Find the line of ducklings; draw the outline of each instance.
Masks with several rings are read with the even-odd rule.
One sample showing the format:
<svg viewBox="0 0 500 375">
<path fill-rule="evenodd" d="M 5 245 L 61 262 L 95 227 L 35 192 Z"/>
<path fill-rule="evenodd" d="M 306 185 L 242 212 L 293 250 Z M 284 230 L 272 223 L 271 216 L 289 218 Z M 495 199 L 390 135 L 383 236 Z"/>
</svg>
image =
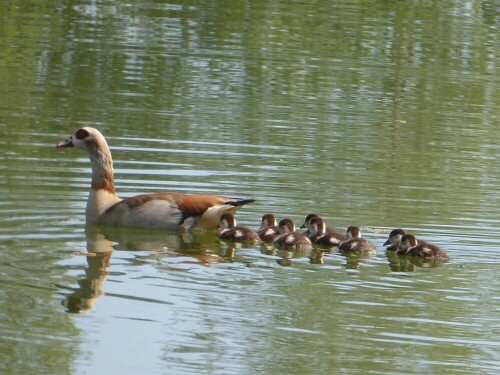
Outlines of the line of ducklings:
<svg viewBox="0 0 500 375">
<path fill-rule="evenodd" d="M 359 227 L 351 226 L 347 228 L 346 234 L 339 233 L 332 228 L 327 227 L 323 219 L 314 213 L 306 216 L 304 222 L 300 228 L 306 230 L 299 233 L 291 219 L 285 218 L 278 223 L 273 213 L 263 215 L 260 228 L 256 231 L 244 226 L 238 226 L 235 217 L 231 214 L 225 214 L 220 217 L 219 228 L 217 234 L 220 239 L 238 242 L 256 244 L 260 242 L 270 243 L 281 249 L 306 251 L 318 247 L 323 248 L 327 251 L 338 251 L 342 254 L 348 255 L 352 254 L 365 256 L 376 255 L 376 249 L 374 245 L 362 237 Z M 422 240 L 417 240 L 414 235 L 405 233 L 402 229 L 395 229 L 390 232 L 388 239 L 383 245 L 388 246 L 386 250 L 397 255 L 404 255 L 429 260 L 437 260 L 442 261 L 450 258 L 443 249 Z"/>
</svg>

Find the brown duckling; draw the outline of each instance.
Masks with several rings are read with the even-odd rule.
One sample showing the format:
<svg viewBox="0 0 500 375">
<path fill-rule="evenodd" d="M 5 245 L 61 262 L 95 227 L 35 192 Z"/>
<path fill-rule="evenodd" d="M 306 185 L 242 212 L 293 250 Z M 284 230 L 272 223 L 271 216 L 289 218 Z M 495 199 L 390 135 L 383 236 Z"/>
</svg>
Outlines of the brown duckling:
<svg viewBox="0 0 500 375">
<path fill-rule="evenodd" d="M 391 251 L 397 251 L 399 248 L 402 236 L 406 234 L 404 230 L 398 228 L 391 231 L 388 238 L 384 244 L 382 245 L 384 246 L 391 245 L 386 248 L 386 250 Z M 427 242 L 422 240 L 418 240 L 419 244 L 427 244 Z"/>
<path fill-rule="evenodd" d="M 317 216 L 310 219 L 309 224 L 309 229 L 310 233 L 309 238 L 311 242 L 317 245 L 326 246 L 331 248 L 334 247 L 339 247 L 341 243 L 349 239 L 345 236 L 332 230 L 327 234 L 325 223 L 321 217 Z"/>
<path fill-rule="evenodd" d="M 372 255 L 376 254 L 376 250 L 374 246 L 370 242 L 365 239 L 361 237 L 361 232 L 359 227 L 354 226 L 350 226 L 347 230 L 347 235 L 349 239 L 343 242 L 339 247 L 340 252 L 344 254 Z"/>
<path fill-rule="evenodd" d="M 312 244 L 308 237 L 302 233 L 296 232 L 294 222 L 290 219 L 282 219 L 279 224 L 279 230 L 280 236 L 273 242 L 279 247 L 301 249 L 312 249 Z"/>
<path fill-rule="evenodd" d="M 280 236 L 279 230 L 275 216 L 272 214 L 266 214 L 262 216 L 261 225 L 257 232 L 261 240 L 268 242 L 272 242 Z"/>
<path fill-rule="evenodd" d="M 237 226 L 236 220 L 234 215 L 226 213 L 221 216 L 219 224 L 219 230 L 217 234 L 219 238 L 232 241 L 239 242 L 257 242 L 260 240 L 258 234 L 249 228 L 241 226 Z"/>
<path fill-rule="evenodd" d="M 383 246 L 389 246 L 385 249 L 389 251 L 394 251 L 398 250 L 400 244 L 401 238 L 405 234 L 404 230 L 398 228 L 391 231 L 387 240 L 384 242 Z"/>
<path fill-rule="evenodd" d="M 319 217 L 320 216 L 314 213 L 311 213 L 306 216 L 304 222 L 300 227 L 300 229 L 302 229 L 306 228 L 306 230 L 304 234 L 307 236 L 310 236 L 310 223 L 313 218 Z M 338 233 L 332 228 L 325 227 L 325 234 L 330 233 Z"/>
<path fill-rule="evenodd" d="M 405 255 L 418 257 L 426 259 L 437 260 L 449 259 L 448 254 L 442 249 L 437 246 L 427 243 L 422 243 L 422 241 L 418 241 L 414 235 L 406 234 L 401 237 L 401 242 L 399 248 L 396 252 L 396 254 L 401 255 Z"/>
</svg>

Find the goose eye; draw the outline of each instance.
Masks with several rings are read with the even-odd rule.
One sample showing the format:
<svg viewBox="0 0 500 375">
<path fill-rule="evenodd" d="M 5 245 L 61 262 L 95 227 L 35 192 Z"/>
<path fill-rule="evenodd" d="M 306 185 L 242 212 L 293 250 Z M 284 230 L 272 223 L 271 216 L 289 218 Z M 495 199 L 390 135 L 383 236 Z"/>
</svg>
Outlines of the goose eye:
<svg viewBox="0 0 500 375">
<path fill-rule="evenodd" d="M 82 128 L 82 129 L 77 130 L 75 134 L 77 139 L 82 140 L 88 137 L 89 136 L 89 132 L 85 129 Z"/>
</svg>

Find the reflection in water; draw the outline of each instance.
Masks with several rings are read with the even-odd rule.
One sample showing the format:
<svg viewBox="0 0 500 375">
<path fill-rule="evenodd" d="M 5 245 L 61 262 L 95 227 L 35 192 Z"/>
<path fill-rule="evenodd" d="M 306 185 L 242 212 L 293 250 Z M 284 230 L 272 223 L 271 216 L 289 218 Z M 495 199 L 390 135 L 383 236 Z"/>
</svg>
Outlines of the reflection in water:
<svg viewBox="0 0 500 375">
<path fill-rule="evenodd" d="M 498 155 L 498 29 L 498 9 L 494 0 L 449 1 L 358 1 L 230 2 L 112 1 L 65 2 L 63 7 L 32 6 L 31 2 L 2 2 L 0 101 L 2 218 L 0 228 L 2 255 L 0 332 L 6 341 L 0 353 L 0 373 L 100 373 L 107 366 L 122 365 L 112 372 L 152 372 L 202 374 L 349 373 L 499 373 L 499 286 L 500 242 L 498 219 L 500 168 L 492 168 Z M 214 194 L 222 189 L 235 196 L 255 196 L 259 203 L 242 212 L 242 223 L 254 223 L 266 211 L 282 217 L 318 212 L 341 229 L 352 224 L 412 228 L 449 247 L 453 261 L 442 268 L 422 269 L 409 258 L 387 258 L 380 244 L 378 256 L 364 262 L 325 252 L 311 258 L 294 259 L 291 269 L 275 265 L 279 256 L 273 247 L 261 251 L 220 245 L 208 234 L 185 238 L 135 233 L 104 234 L 112 247 L 92 258 L 68 257 L 67 246 L 85 250 L 81 236 L 83 212 L 82 198 L 88 194 L 81 172 L 89 163 L 80 156 L 56 157 L 52 145 L 77 124 L 95 124 L 115 140 L 117 181 L 123 194 L 169 190 Z M 68 283 L 79 312 L 94 304 L 99 314 L 58 317 L 61 295 L 51 304 L 52 295 L 38 285 Z M 118 353 L 131 353 L 116 364 L 109 360 Z M 361 271 L 349 272 L 344 266 L 347 262 Z M 249 258 L 257 267 L 240 267 Z"/>
<path fill-rule="evenodd" d="M 85 231 L 87 245 L 85 277 L 77 281 L 79 286 L 70 294 L 66 295 L 63 304 L 70 313 L 83 313 L 95 310 L 95 302 L 104 295 L 104 283 L 108 274 L 112 254 L 116 251 L 144 251 L 144 254 L 135 254 L 132 262 L 142 263 L 154 261 L 161 262 L 166 258 L 177 258 L 188 257 L 175 264 L 192 264 L 207 266 L 223 262 L 234 262 L 236 250 L 242 248 L 241 244 L 229 241 L 220 241 L 212 231 L 197 231 L 186 233 L 171 233 L 160 230 L 152 230 L 129 228 L 87 226 Z M 180 267 L 166 266 L 160 263 L 159 269 L 170 271 L 184 271 Z"/>
<path fill-rule="evenodd" d="M 83 313 L 95 310 L 95 302 L 104 295 L 104 283 L 108 274 L 112 255 L 114 251 L 144 251 L 144 254 L 135 254 L 132 261 L 137 263 L 158 262 L 158 268 L 167 271 L 185 271 L 179 264 L 187 265 L 192 264 L 210 267 L 217 263 L 243 261 L 235 257 L 239 250 L 252 249 L 240 243 L 218 239 L 213 231 L 196 231 L 183 234 L 154 230 L 108 227 L 99 227 L 87 226 L 86 231 L 87 251 L 86 255 L 87 266 L 84 279 L 77 280 L 79 287 L 65 297 L 63 304 L 70 313 Z M 309 263 L 321 265 L 325 263 L 325 254 L 335 254 L 317 246 L 312 249 L 296 249 L 292 250 L 276 248 L 273 244 L 261 243 L 259 249 L 262 254 L 275 258 L 276 263 L 282 266 L 290 266 L 294 265 L 294 259 L 309 258 Z M 390 269 L 395 272 L 415 272 L 418 267 L 441 267 L 443 263 L 419 258 L 397 255 L 392 252 L 387 252 L 387 257 Z M 344 268 L 356 270 L 360 268 L 360 264 L 370 262 L 373 257 L 350 254 L 334 259 L 344 259 Z M 177 258 L 181 260 L 172 265 L 165 261 L 166 258 Z"/>
<path fill-rule="evenodd" d="M 153 262 L 161 270 L 166 271 L 185 272 L 190 269 L 185 265 L 192 265 L 210 267 L 225 262 L 248 262 L 237 257 L 238 251 L 245 251 L 253 248 L 237 242 L 218 239 L 213 231 L 197 231 L 181 234 L 155 230 L 135 229 L 111 227 L 97 227 L 87 226 L 86 231 L 87 250 L 86 257 L 87 265 L 84 278 L 77 281 L 79 286 L 66 296 L 63 304 L 70 313 L 83 313 L 95 310 L 95 302 L 105 294 L 104 287 L 105 280 L 108 275 L 112 254 L 117 251 L 131 251 L 138 252 L 128 262 L 140 264 Z M 325 263 L 325 255 L 329 261 L 341 261 L 346 269 L 359 269 L 361 264 L 371 262 L 373 257 L 369 256 L 361 256 L 354 254 L 339 256 L 320 247 L 315 247 L 311 249 L 286 249 L 276 248 L 273 244 L 263 243 L 255 249 L 260 249 L 260 253 L 273 258 L 276 263 L 284 267 L 292 266 L 295 260 L 308 258 L 310 264 L 321 265 Z M 436 263 L 404 256 L 397 256 L 392 252 L 388 252 L 387 257 L 391 271 L 400 272 L 413 272 L 419 267 L 435 267 L 441 265 Z M 167 257 L 174 261 L 168 261 Z"/>
<path fill-rule="evenodd" d="M 345 254 L 346 263 L 344 265 L 346 269 L 351 269 L 356 270 L 360 268 L 360 264 L 364 263 L 368 263 L 373 257 L 373 255 L 367 255 L 369 254 L 364 255 L 356 254 Z"/>
<path fill-rule="evenodd" d="M 314 247 L 311 252 L 310 256 L 310 260 L 311 264 L 323 264 L 324 262 L 324 250 L 317 247 Z"/>
<path fill-rule="evenodd" d="M 426 259 L 418 257 L 412 256 L 399 255 L 392 251 L 387 251 L 386 253 L 389 264 L 390 269 L 395 272 L 413 272 L 417 271 L 417 268 L 429 268 L 442 267 L 449 259 Z"/>
<path fill-rule="evenodd" d="M 109 240 L 95 228 L 86 227 L 87 252 L 86 257 L 88 267 L 85 270 L 85 278 L 78 280 L 79 288 L 75 289 L 72 294 L 66 296 L 62 304 L 66 307 L 67 312 L 76 313 L 83 313 L 95 310 L 95 302 L 104 295 L 104 283 L 108 273 L 112 252 L 113 254 L 113 242 Z"/>
</svg>

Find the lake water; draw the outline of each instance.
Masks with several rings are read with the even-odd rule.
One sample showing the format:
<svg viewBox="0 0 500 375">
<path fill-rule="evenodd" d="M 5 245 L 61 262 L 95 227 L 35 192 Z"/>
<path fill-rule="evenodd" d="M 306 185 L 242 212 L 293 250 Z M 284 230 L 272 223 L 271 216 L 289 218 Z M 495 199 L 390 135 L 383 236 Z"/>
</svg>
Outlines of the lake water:
<svg viewBox="0 0 500 375">
<path fill-rule="evenodd" d="M 99 0 L 82 2 L 0 2 L 0 194 L 0 371 L 4 374 L 328 374 L 421 374 L 495 374 L 500 372 L 500 169 L 497 161 L 500 151 L 498 54 L 499 7 L 495 1 L 298 1 L 136 2 Z M 84 210 L 90 182 L 88 156 L 75 149 L 55 149 L 55 145 L 84 124 L 96 127 L 104 133 L 113 152 L 117 193 L 122 196 L 166 190 L 227 195 L 257 199 L 238 213 L 238 223 L 257 229 L 262 215 L 268 212 L 300 222 L 313 211 L 340 230 L 356 224 L 378 249 L 376 257 L 355 260 L 327 252 L 322 258 L 292 257 L 272 249 L 218 243 L 213 232 L 177 236 L 160 232 L 85 227 Z M 390 230 L 398 226 L 446 249 L 451 258 L 447 264 L 423 265 L 387 257 L 382 245 Z"/>
</svg>

